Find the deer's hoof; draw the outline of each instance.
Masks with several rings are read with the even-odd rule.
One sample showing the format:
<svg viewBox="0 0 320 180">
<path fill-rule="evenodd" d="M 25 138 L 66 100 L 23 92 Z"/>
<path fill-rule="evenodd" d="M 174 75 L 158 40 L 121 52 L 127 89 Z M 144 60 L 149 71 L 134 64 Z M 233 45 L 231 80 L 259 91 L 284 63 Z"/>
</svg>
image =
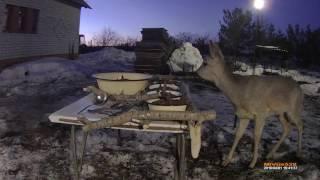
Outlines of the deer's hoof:
<svg viewBox="0 0 320 180">
<path fill-rule="evenodd" d="M 231 160 L 227 159 L 223 161 L 222 165 L 223 167 L 227 166 L 230 162 L 230 161 Z"/>
</svg>

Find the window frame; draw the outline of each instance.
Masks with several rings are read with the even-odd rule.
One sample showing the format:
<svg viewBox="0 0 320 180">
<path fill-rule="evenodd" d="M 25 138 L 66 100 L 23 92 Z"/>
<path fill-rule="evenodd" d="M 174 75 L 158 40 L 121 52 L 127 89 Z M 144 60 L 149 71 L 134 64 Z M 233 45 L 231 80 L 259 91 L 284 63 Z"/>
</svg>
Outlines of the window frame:
<svg viewBox="0 0 320 180">
<path fill-rule="evenodd" d="M 40 10 L 38 9 L 10 4 L 6 4 L 5 8 L 6 18 L 6 23 L 2 32 L 11 33 L 33 34 L 38 34 L 38 30 L 39 18 Z"/>
</svg>

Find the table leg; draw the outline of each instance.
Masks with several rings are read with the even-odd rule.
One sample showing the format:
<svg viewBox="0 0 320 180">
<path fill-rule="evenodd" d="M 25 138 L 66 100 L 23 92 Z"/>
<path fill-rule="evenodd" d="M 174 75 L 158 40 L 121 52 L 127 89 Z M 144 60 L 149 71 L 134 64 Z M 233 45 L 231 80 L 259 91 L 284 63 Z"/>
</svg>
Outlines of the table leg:
<svg viewBox="0 0 320 180">
<path fill-rule="evenodd" d="M 73 124 L 71 128 L 70 143 L 70 152 L 71 158 L 72 176 L 75 180 L 76 179 L 77 165 L 77 161 L 76 146 L 75 131 L 75 127 Z"/>
<path fill-rule="evenodd" d="M 73 180 L 74 179 L 79 180 L 82 169 L 83 157 L 85 153 L 85 149 L 87 140 L 88 132 L 83 132 L 82 143 L 81 141 L 80 148 L 80 155 L 78 158 L 77 151 L 77 144 L 75 132 L 75 126 L 74 124 L 71 128 L 71 147 L 70 145 L 71 151 L 72 171 Z"/>
<path fill-rule="evenodd" d="M 186 161 L 185 154 L 185 135 L 184 133 L 180 133 L 176 135 L 176 151 L 177 149 L 176 156 L 176 168 L 175 179 L 178 180 L 184 180 L 185 178 Z"/>
</svg>

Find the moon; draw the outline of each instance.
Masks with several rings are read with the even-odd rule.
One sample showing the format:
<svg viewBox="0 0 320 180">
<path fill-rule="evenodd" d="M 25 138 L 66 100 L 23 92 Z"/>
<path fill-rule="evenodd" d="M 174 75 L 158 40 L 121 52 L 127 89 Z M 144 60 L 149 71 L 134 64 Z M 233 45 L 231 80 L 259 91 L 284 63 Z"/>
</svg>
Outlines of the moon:
<svg viewBox="0 0 320 180">
<path fill-rule="evenodd" d="M 265 5 L 265 0 L 254 0 L 254 7 L 259 10 L 263 9 Z"/>
</svg>

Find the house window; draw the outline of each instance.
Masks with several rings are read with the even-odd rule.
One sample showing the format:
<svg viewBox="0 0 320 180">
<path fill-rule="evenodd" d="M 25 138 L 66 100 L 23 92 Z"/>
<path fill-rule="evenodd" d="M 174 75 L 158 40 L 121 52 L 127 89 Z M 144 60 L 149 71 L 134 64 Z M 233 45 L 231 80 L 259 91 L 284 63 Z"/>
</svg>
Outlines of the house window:
<svg viewBox="0 0 320 180">
<path fill-rule="evenodd" d="M 37 33 L 37 29 L 39 13 L 39 10 L 31 8 L 15 6 L 16 5 L 7 5 L 6 8 L 6 15 L 7 19 L 6 24 L 4 31 L 4 32 L 13 33 Z"/>
</svg>

